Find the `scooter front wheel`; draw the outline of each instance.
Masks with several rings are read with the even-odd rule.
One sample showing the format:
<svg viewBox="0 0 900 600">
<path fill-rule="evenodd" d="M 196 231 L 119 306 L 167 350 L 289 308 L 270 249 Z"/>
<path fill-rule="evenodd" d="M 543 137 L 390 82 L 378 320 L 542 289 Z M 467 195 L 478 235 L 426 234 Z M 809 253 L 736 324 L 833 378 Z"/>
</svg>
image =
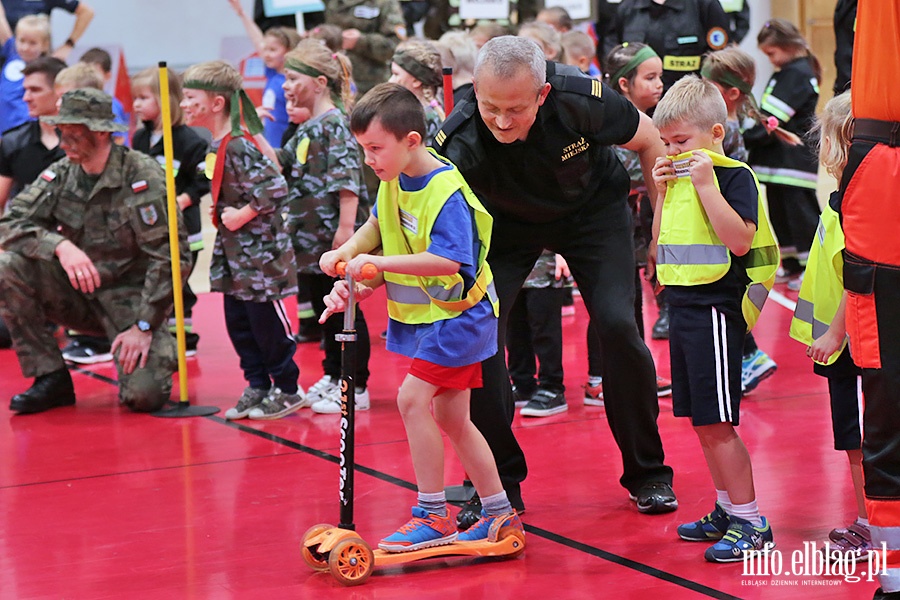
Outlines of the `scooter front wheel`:
<svg viewBox="0 0 900 600">
<path fill-rule="evenodd" d="M 307 546 L 308 540 L 334 527 L 328 524 L 317 524 L 308 529 L 304 535 L 301 542 L 301 553 L 304 560 L 308 566 L 317 571 L 325 571 L 329 569 L 328 554 L 322 554 L 318 553 L 318 546 L 312 547 Z"/>
<path fill-rule="evenodd" d="M 353 537 L 341 541 L 336 544 L 329 554 L 328 563 L 332 576 L 345 586 L 354 586 L 363 584 L 370 576 L 374 568 L 374 554 L 370 546 L 362 538 Z"/>
</svg>

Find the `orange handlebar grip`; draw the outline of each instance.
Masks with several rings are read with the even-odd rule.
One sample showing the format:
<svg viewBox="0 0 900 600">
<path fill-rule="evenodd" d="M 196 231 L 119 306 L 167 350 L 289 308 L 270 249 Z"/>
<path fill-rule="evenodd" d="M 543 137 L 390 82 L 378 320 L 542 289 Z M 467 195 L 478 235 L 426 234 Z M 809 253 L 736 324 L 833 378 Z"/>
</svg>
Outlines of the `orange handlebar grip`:
<svg viewBox="0 0 900 600">
<path fill-rule="evenodd" d="M 373 263 L 366 263 L 362 269 L 362 279 L 369 280 L 367 279 L 372 279 L 378 275 L 378 269 Z M 338 275 L 343 276 L 346 274 L 346 261 L 340 261 L 335 265 L 335 269 Z"/>
</svg>

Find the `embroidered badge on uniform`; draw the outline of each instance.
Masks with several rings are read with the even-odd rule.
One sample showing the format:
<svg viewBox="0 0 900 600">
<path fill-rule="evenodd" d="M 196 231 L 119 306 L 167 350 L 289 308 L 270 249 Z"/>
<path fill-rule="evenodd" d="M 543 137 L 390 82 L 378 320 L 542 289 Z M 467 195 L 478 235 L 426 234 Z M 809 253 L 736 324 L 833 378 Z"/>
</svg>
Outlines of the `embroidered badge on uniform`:
<svg viewBox="0 0 900 600">
<path fill-rule="evenodd" d="M 156 224 L 159 218 L 157 211 L 155 206 L 151 205 L 147 205 L 139 208 L 139 213 L 141 217 L 142 222 L 148 226 L 152 226 Z"/>
<path fill-rule="evenodd" d="M 134 182 L 131 187 L 134 193 L 140 193 L 148 189 L 148 184 L 146 180 L 139 180 L 141 181 Z"/>
<path fill-rule="evenodd" d="M 45 180 L 46 181 L 51 182 L 56 178 L 56 174 L 50 170 L 46 170 L 41 174 L 41 178 Z"/>
<path fill-rule="evenodd" d="M 206 155 L 204 163 L 204 173 L 208 180 L 212 180 L 214 176 L 216 160 L 216 153 L 211 152 Z"/>
<path fill-rule="evenodd" d="M 297 160 L 301 165 L 305 165 L 307 161 L 309 148 L 310 144 L 310 140 L 307 136 L 298 143 L 296 150 L 296 156 Z"/>
<path fill-rule="evenodd" d="M 714 50 L 719 50 L 725 47 L 728 41 L 728 36 L 726 31 L 720 27 L 712 27 L 707 33 L 707 43 L 710 48 Z"/>
</svg>

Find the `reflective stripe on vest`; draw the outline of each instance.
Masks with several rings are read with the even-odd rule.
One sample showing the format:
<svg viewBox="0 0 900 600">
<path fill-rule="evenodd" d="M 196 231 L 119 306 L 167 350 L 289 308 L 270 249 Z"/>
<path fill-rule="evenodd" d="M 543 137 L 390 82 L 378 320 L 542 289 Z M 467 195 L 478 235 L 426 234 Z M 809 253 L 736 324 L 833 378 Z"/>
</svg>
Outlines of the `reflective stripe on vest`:
<svg viewBox="0 0 900 600">
<path fill-rule="evenodd" d="M 731 264 L 731 253 L 715 233 L 685 167 L 692 153 L 687 152 L 672 158 L 680 178 L 669 184 L 664 202 L 657 248 L 657 271 L 660 282 L 664 284 L 690 286 L 711 283 L 720 279 L 728 272 Z M 754 174 L 758 201 L 758 225 L 750 249 L 743 260 L 750 282 L 742 300 L 742 311 L 749 330 L 755 324 L 773 284 L 780 257 L 762 200 L 758 182 Z M 731 168 L 745 168 L 753 173 L 746 164 L 704 149 L 716 166 Z M 714 182 L 718 189 L 719 184 L 714 174 Z"/>
<path fill-rule="evenodd" d="M 817 189 L 817 174 L 795 169 L 768 167 L 764 166 L 754 165 L 754 169 L 760 182 L 783 185 L 808 189 Z"/>
<path fill-rule="evenodd" d="M 499 304 L 493 282 L 493 276 L 485 259 L 490 243 L 492 220 L 453 164 L 432 152 L 435 157 L 452 168 L 435 174 L 424 189 L 412 192 L 402 191 L 397 180 L 381 183 L 377 196 L 378 219 L 385 256 L 426 252 L 430 244 L 431 230 L 446 200 L 459 190 L 474 213 L 475 227 L 481 246 L 477 262 L 476 280 L 468 292 L 464 288 L 464 280 L 459 273 L 446 276 L 415 276 L 385 272 L 385 279 L 389 314 L 392 319 L 409 324 L 431 323 L 452 318 L 481 301 L 486 294 L 492 305 L 495 315 L 499 315 Z"/>
<path fill-rule="evenodd" d="M 840 304 L 843 291 L 843 258 L 844 238 L 840 223 L 840 217 L 830 206 L 826 204 L 819 221 L 815 238 L 810 249 L 807 266 L 790 326 L 790 337 L 808 346 L 827 332 Z M 826 360 L 825 364 L 829 365 L 834 363 L 846 346 L 846 337 L 841 347 Z"/>
</svg>

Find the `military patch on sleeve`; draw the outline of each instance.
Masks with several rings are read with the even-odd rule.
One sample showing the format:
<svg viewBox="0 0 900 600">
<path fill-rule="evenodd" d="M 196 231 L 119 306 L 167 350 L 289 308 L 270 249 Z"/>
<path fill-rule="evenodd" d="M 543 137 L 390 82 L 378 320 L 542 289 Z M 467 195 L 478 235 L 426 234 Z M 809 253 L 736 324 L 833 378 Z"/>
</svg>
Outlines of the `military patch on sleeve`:
<svg viewBox="0 0 900 600">
<path fill-rule="evenodd" d="M 148 226 L 153 226 L 159 221 L 159 215 L 154 205 L 145 205 L 138 208 L 142 222 Z"/>
<path fill-rule="evenodd" d="M 141 181 L 134 182 L 131 187 L 134 193 L 140 193 L 146 191 L 148 188 L 148 184 L 146 180 L 139 180 Z"/>
<path fill-rule="evenodd" d="M 52 182 L 56 177 L 57 176 L 55 172 L 49 170 L 45 170 L 41 175 L 42 179 L 48 182 Z"/>
<path fill-rule="evenodd" d="M 728 36 L 724 29 L 720 27 L 712 27 L 707 34 L 707 43 L 710 48 L 714 50 L 719 50 L 724 48 L 728 41 Z"/>
</svg>

